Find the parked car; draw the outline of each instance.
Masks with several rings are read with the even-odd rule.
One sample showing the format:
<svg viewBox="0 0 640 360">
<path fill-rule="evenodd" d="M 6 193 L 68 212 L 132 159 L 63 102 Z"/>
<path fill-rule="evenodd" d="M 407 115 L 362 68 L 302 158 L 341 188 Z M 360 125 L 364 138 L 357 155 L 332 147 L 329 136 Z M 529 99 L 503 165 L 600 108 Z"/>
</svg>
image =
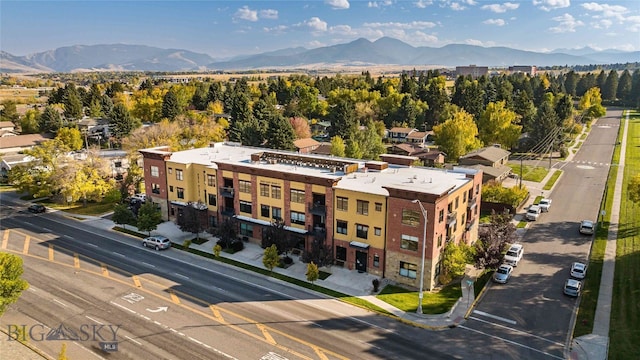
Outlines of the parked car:
<svg viewBox="0 0 640 360">
<path fill-rule="evenodd" d="M 497 283 L 501 283 L 503 284 L 507 283 L 508 279 L 509 279 L 513 269 L 513 267 L 509 265 L 503 264 L 498 267 L 493 276 L 493 281 Z"/>
<path fill-rule="evenodd" d="M 46 212 L 46 208 L 44 205 L 40 204 L 33 204 L 28 207 L 28 211 L 32 213 L 42 213 Z"/>
<path fill-rule="evenodd" d="M 507 265 L 516 266 L 517 266 L 519 261 L 522 259 L 524 250 L 523 246 L 520 244 L 512 244 L 508 250 L 507 251 L 504 257 L 504 261 Z"/>
<path fill-rule="evenodd" d="M 146 194 L 142 193 L 138 193 L 133 196 L 132 199 L 136 199 L 144 203 L 145 201 L 146 203 Z"/>
<path fill-rule="evenodd" d="M 580 226 L 579 232 L 582 234 L 590 235 L 594 234 L 595 225 L 593 221 L 587 220 L 582 220 Z"/>
<path fill-rule="evenodd" d="M 142 241 L 143 246 L 152 248 L 156 250 L 158 250 L 167 249 L 171 247 L 171 243 L 169 239 L 164 236 L 160 235 L 155 235 L 143 239 L 143 243 Z"/>
<path fill-rule="evenodd" d="M 582 282 L 574 279 L 567 279 L 564 286 L 564 294 L 575 297 L 578 297 L 580 294 L 582 286 Z"/>
<path fill-rule="evenodd" d="M 525 218 L 528 220 L 532 221 L 536 221 L 538 218 L 541 212 L 541 208 L 537 205 L 531 205 L 525 215 Z"/>
<path fill-rule="evenodd" d="M 586 275 L 587 265 L 579 262 L 574 262 L 571 267 L 570 273 L 571 277 L 578 279 L 584 279 Z"/>
<path fill-rule="evenodd" d="M 548 212 L 552 202 L 552 200 L 547 198 L 544 198 L 539 201 L 538 205 L 540 208 L 542 212 Z"/>
</svg>

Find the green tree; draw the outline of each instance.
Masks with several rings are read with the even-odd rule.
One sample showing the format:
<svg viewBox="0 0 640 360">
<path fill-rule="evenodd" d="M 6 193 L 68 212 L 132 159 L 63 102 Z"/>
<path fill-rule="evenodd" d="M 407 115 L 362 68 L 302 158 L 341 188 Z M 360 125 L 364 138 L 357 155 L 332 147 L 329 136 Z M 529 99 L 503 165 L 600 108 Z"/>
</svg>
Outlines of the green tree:
<svg viewBox="0 0 640 360">
<path fill-rule="evenodd" d="M 530 140 L 532 144 L 545 144 L 556 139 L 549 139 L 548 135 L 558 127 L 559 119 L 551 102 L 549 101 L 544 101 L 538 108 L 535 119 L 534 125 L 530 134 Z M 546 151 L 547 146 L 543 146 L 541 150 Z"/>
<path fill-rule="evenodd" d="M 355 114 L 355 106 L 354 102 L 348 99 L 340 99 L 335 106 L 330 108 L 328 116 L 331 123 L 330 132 L 330 137 L 339 136 L 344 139 L 349 137 L 349 136 L 355 129 L 357 125 L 354 114 Z"/>
<path fill-rule="evenodd" d="M 601 91 L 603 99 L 612 101 L 617 99 L 617 93 L 619 78 L 617 70 L 611 70 L 608 75 L 605 82 L 604 86 Z"/>
<path fill-rule="evenodd" d="M 600 89 L 596 87 L 593 87 L 588 90 L 585 93 L 581 98 L 579 104 L 579 108 L 587 119 L 593 119 L 601 117 L 606 114 L 606 109 L 602 105 L 602 100 L 601 96 Z"/>
<path fill-rule="evenodd" d="M 0 121 L 9 121 L 17 125 L 19 119 L 19 115 L 17 112 L 16 102 L 12 100 L 6 100 L 1 103 L 0 116 Z"/>
<path fill-rule="evenodd" d="M 637 174 L 630 179 L 628 186 L 627 193 L 629 194 L 629 198 L 635 203 L 640 203 L 640 174 Z"/>
<path fill-rule="evenodd" d="M 74 151 L 79 150 L 83 148 L 83 141 L 82 136 L 80 132 L 77 128 L 64 127 L 59 129 L 56 135 L 56 139 L 66 146 L 69 150 Z"/>
<path fill-rule="evenodd" d="M 63 121 L 61 116 L 54 106 L 48 104 L 45 108 L 40 118 L 39 127 L 40 131 L 47 132 L 51 132 L 56 133 L 63 125 Z"/>
<path fill-rule="evenodd" d="M 35 134 L 40 132 L 40 112 L 36 109 L 29 109 L 20 119 L 19 123 L 20 127 L 21 134 Z"/>
<path fill-rule="evenodd" d="M 454 277 L 462 276 L 466 270 L 466 265 L 474 262 L 474 248 L 471 246 L 463 242 L 457 245 L 452 241 L 447 243 L 444 249 L 442 262 L 443 262 L 444 273 L 449 276 Z"/>
<path fill-rule="evenodd" d="M 318 267 L 314 262 L 310 262 L 309 264 L 308 262 L 307 269 L 305 275 L 306 275 L 306 279 L 313 284 L 314 282 L 318 280 L 319 276 L 319 271 Z"/>
<path fill-rule="evenodd" d="M 509 149 L 515 146 L 521 134 L 522 127 L 515 124 L 518 115 L 513 111 L 506 108 L 504 100 L 496 103 L 490 102 L 480 116 L 477 123 L 479 136 L 480 139 L 485 145 L 500 144 L 506 148 Z"/>
<path fill-rule="evenodd" d="M 340 136 L 335 136 L 331 138 L 331 149 L 330 151 L 331 155 L 339 157 L 344 157 L 345 155 L 345 144 L 343 140 Z"/>
<path fill-rule="evenodd" d="M 206 205 L 199 203 L 192 203 L 190 202 L 183 208 L 177 219 L 177 223 L 180 229 L 184 232 L 190 232 L 196 234 L 196 238 L 199 239 L 199 233 L 203 230 L 202 221 L 203 214 L 206 210 Z"/>
<path fill-rule="evenodd" d="M 271 272 L 275 266 L 276 267 L 278 265 L 280 260 L 279 257 L 277 246 L 274 244 L 265 249 L 262 261 L 263 261 L 263 265 Z"/>
<path fill-rule="evenodd" d="M 83 114 L 83 105 L 77 89 L 74 84 L 70 83 L 65 88 L 64 95 L 62 101 L 64 108 L 64 116 L 68 119 L 78 119 L 82 118 Z"/>
<path fill-rule="evenodd" d="M 172 120 L 182 113 L 179 103 L 178 98 L 172 87 L 165 95 L 163 99 L 162 106 L 162 117 Z"/>
<path fill-rule="evenodd" d="M 114 208 L 112 219 L 114 223 L 121 225 L 125 228 L 127 224 L 135 223 L 135 217 L 131 210 L 124 204 L 117 204 Z"/>
<path fill-rule="evenodd" d="M 558 119 L 560 123 L 560 125 L 572 117 L 574 111 L 573 102 L 572 98 L 566 94 L 562 94 L 558 99 L 555 107 L 556 114 L 558 115 Z"/>
<path fill-rule="evenodd" d="M 139 209 L 138 214 L 137 226 L 140 231 L 148 232 L 149 236 L 151 235 L 151 231 L 156 230 L 158 224 L 162 223 L 162 219 L 161 214 L 154 203 L 149 201 L 144 203 Z"/>
<path fill-rule="evenodd" d="M 8 305 L 9 305 L 17 301 L 23 291 L 27 289 L 29 285 L 22 277 L 24 271 L 23 266 L 23 260 L 18 256 L 0 251 L 0 316 L 4 313 Z"/>
<path fill-rule="evenodd" d="M 269 119 L 268 128 L 267 126 L 266 135 L 267 144 L 271 149 L 288 150 L 294 150 L 295 148 L 294 144 L 295 136 L 294 130 L 289 121 L 281 115 L 275 115 Z"/>
<path fill-rule="evenodd" d="M 110 117 L 111 131 L 117 139 L 121 139 L 127 136 L 134 130 L 138 128 L 142 125 L 140 121 L 132 117 L 129 111 L 124 104 L 118 103 L 114 107 Z"/>
<path fill-rule="evenodd" d="M 435 138 L 435 142 L 446 155 L 449 162 L 456 162 L 459 157 L 481 146 L 480 140 L 477 138 L 478 130 L 472 115 L 461 109 L 456 111 L 452 119 L 448 120 L 442 124 L 438 125 L 433 128 Z"/>
<path fill-rule="evenodd" d="M 618 87 L 616 93 L 617 93 L 617 97 L 627 103 L 632 87 L 632 77 L 628 69 L 625 70 L 620 77 L 618 83 Z"/>
</svg>

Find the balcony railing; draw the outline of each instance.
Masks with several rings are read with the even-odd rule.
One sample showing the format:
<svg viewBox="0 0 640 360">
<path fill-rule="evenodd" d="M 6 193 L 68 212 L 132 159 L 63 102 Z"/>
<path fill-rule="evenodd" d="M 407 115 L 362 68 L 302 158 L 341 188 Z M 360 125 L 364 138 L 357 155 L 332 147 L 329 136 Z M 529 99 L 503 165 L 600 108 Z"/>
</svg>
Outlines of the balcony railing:
<svg viewBox="0 0 640 360">
<path fill-rule="evenodd" d="M 454 211 L 454 212 L 447 214 L 447 225 L 451 225 L 456 222 L 457 216 L 457 212 Z"/>
<path fill-rule="evenodd" d="M 313 236 L 317 238 L 322 238 L 322 239 L 326 238 L 326 231 L 325 224 L 319 224 L 315 226 L 308 225 L 308 234 Z"/>
<path fill-rule="evenodd" d="M 232 216 L 236 215 L 236 212 L 234 208 L 232 207 L 223 207 L 225 208 L 221 208 L 221 214 L 225 216 Z"/>
<path fill-rule="evenodd" d="M 326 216 L 326 207 L 324 204 L 320 203 L 310 203 L 309 206 L 309 211 L 311 214 L 318 215 Z"/>
<path fill-rule="evenodd" d="M 234 191 L 233 187 L 221 187 L 220 190 L 220 195 L 224 197 L 231 198 L 235 197 L 234 196 Z"/>
</svg>

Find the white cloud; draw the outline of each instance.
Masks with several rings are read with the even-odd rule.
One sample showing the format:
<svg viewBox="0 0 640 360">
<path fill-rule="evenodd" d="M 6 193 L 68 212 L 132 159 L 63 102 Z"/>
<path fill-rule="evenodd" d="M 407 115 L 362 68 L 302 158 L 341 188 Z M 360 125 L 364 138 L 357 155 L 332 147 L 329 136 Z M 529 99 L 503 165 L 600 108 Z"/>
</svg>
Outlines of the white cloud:
<svg viewBox="0 0 640 360">
<path fill-rule="evenodd" d="M 606 29 L 610 27 L 613 23 L 611 20 L 605 19 L 600 19 L 602 20 L 595 21 L 591 23 L 592 27 L 596 29 Z"/>
<path fill-rule="evenodd" d="M 379 23 L 364 23 L 362 26 L 372 28 L 385 28 L 394 29 L 392 28 L 401 29 L 421 29 L 432 28 L 436 26 L 436 24 L 432 22 L 420 21 L 414 21 L 406 23 L 393 22 Z"/>
<path fill-rule="evenodd" d="M 343 36 L 355 36 L 358 34 L 348 25 L 337 25 L 329 28 L 329 32 L 332 34 Z"/>
<path fill-rule="evenodd" d="M 266 32 L 273 33 L 282 33 L 286 32 L 289 28 L 288 26 L 282 25 L 277 25 L 279 26 L 271 27 L 265 27 L 262 29 Z"/>
<path fill-rule="evenodd" d="M 242 8 L 238 9 L 234 15 L 234 19 L 239 19 L 254 22 L 258 20 L 257 10 L 252 10 L 247 6 L 243 6 Z"/>
<path fill-rule="evenodd" d="M 414 6 L 415 6 L 419 8 L 424 8 L 428 7 L 428 6 L 433 4 L 433 1 L 431 0 L 420 0 L 416 2 L 415 1 Z"/>
<path fill-rule="evenodd" d="M 463 42 L 465 42 L 465 44 L 479 46 L 485 46 L 485 45 L 481 40 L 471 39 L 467 39 Z"/>
<path fill-rule="evenodd" d="M 488 19 L 482 22 L 485 24 L 490 25 L 502 26 L 506 25 L 506 24 L 505 20 L 501 19 Z"/>
<path fill-rule="evenodd" d="M 566 13 L 561 16 L 555 17 L 551 19 L 559 23 L 557 26 L 549 28 L 550 32 L 558 33 L 575 32 L 578 26 L 584 26 L 583 22 L 575 19 L 572 15 Z"/>
<path fill-rule="evenodd" d="M 332 7 L 330 8 L 337 9 L 347 9 L 351 6 L 350 5 L 348 0 L 325 0 L 325 4 L 326 4 Z"/>
<path fill-rule="evenodd" d="M 600 4 L 591 2 L 593 3 L 589 3 L 581 4 L 583 8 L 590 11 L 595 12 L 601 13 L 601 16 L 608 18 L 614 18 L 621 21 L 624 21 L 624 14 L 628 12 L 627 8 L 623 6 L 616 5 Z"/>
<path fill-rule="evenodd" d="M 308 42 L 307 45 L 308 47 L 313 48 L 323 47 L 327 45 L 319 41 L 315 40 L 312 41 Z"/>
<path fill-rule="evenodd" d="M 273 9 L 265 9 L 259 11 L 259 16 L 260 18 L 269 19 L 278 19 L 278 11 Z"/>
<path fill-rule="evenodd" d="M 438 37 L 434 35 L 427 34 L 419 31 L 417 31 L 412 34 L 411 33 L 411 38 L 415 40 L 417 43 L 428 44 L 434 44 L 438 42 Z"/>
<path fill-rule="evenodd" d="M 319 18 L 317 17 L 313 17 L 301 23 L 299 23 L 295 25 L 294 26 L 298 28 L 307 28 L 314 32 L 323 32 L 327 31 L 327 23 Z"/>
<path fill-rule="evenodd" d="M 630 16 L 626 18 L 627 26 L 627 30 L 628 30 L 632 32 L 640 32 L 640 15 L 636 16 Z"/>
<path fill-rule="evenodd" d="M 377 8 L 387 6 L 389 6 L 393 4 L 393 1 L 391 0 L 385 0 L 381 1 L 369 1 L 367 5 L 370 8 Z"/>
<path fill-rule="evenodd" d="M 514 10 L 518 8 L 520 4 L 507 2 L 506 3 L 500 4 L 495 4 L 483 5 L 480 9 L 487 10 L 497 13 L 503 13 L 509 10 Z"/>
<path fill-rule="evenodd" d="M 546 11 L 550 11 L 556 9 L 569 7 L 570 5 L 570 0 L 533 0 L 533 5 L 536 6 L 542 10 Z"/>
<path fill-rule="evenodd" d="M 467 8 L 459 3 L 451 3 L 450 6 L 451 9 L 455 11 L 461 11 L 466 9 Z"/>
</svg>

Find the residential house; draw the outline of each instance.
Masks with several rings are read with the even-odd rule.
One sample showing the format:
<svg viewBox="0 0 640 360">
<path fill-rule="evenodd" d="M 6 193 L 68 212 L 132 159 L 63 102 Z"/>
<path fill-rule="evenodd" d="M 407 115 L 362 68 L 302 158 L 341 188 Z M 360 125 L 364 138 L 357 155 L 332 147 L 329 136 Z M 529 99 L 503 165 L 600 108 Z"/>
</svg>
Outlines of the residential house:
<svg viewBox="0 0 640 360">
<path fill-rule="evenodd" d="M 294 145 L 296 148 L 298 153 L 308 154 L 311 153 L 319 147 L 321 143 L 311 138 L 304 138 L 302 139 L 298 139 L 294 141 Z"/>
<path fill-rule="evenodd" d="M 501 182 L 508 176 L 511 171 L 511 167 L 507 166 L 510 152 L 497 146 L 490 146 L 479 149 L 473 151 L 460 157 L 459 164 L 466 167 L 470 167 L 478 170 L 482 170 L 483 174 L 483 183 L 490 181 L 494 181 Z"/>
<path fill-rule="evenodd" d="M 43 142 L 52 138 L 52 135 L 46 134 L 45 135 L 39 134 L 28 134 L 24 135 L 20 135 L 0 137 L 0 153 L 7 154 L 13 153 L 17 153 L 25 150 L 30 149 L 39 144 Z"/>
<path fill-rule="evenodd" d="M 15 130 L 15 126 L 13 122 L 9 121 L 0 121 L 0 133 L 7 132 L 13 133 Z"/>
<path fill-rule="evenodd" d="M 282 219 L 288 234 L 301 252 L 309 251 L 313 243 L 319 242 L 332 250 L 335 265 L 362 272 L 366 272 L 410 286 L 418 288 L 422 249 L 426 245 L 424 289 L 432 289 L 437 284 L 444 247 L 447 241 L 472 243 L 477 237 L 482 173 L 471 169 L 447 170 L 396 165 L 383 161 L 358 160 L 242 146 L 234 143 L 213 143 L 210 147 L 173 152 L 166 146 L 139 150 L 142 155 L 147 198 L 160 206 L 164 220 L 175 221 L 188 204 L 200 204 L 209 227 L 214 227 L 226 219 L 236 219 L 239 235 L 259 244 L 274 220 Z M 420 200 L 426 211 L 426 222 L 419 205 L 415 200 Z M 423 240 L 423 227 L 427 225 L 427 237 Z"/>
<path fill-rule="evenodd" d="M 388 149 L 388 153 L 392 154 L 416 157 L 418 160 L 422 161 L 424 165 L 429 166 L 439 166 L 445 164 L 445 153 L 439 150 L 435 149 L 431 149 L 419 147 L 408 143 L 402 143 L 398 144 L 395 144 Z"/>
<path fill-rule="evenodd" d="M 393 127 L 395 128 L 391 128 L 388 132 L 387 137 L 391 142 L 404 142 L 408 139 L 407 138 L 410 133 L 418 131 L 417 129 L 402 127 Z"/>
</svg>

